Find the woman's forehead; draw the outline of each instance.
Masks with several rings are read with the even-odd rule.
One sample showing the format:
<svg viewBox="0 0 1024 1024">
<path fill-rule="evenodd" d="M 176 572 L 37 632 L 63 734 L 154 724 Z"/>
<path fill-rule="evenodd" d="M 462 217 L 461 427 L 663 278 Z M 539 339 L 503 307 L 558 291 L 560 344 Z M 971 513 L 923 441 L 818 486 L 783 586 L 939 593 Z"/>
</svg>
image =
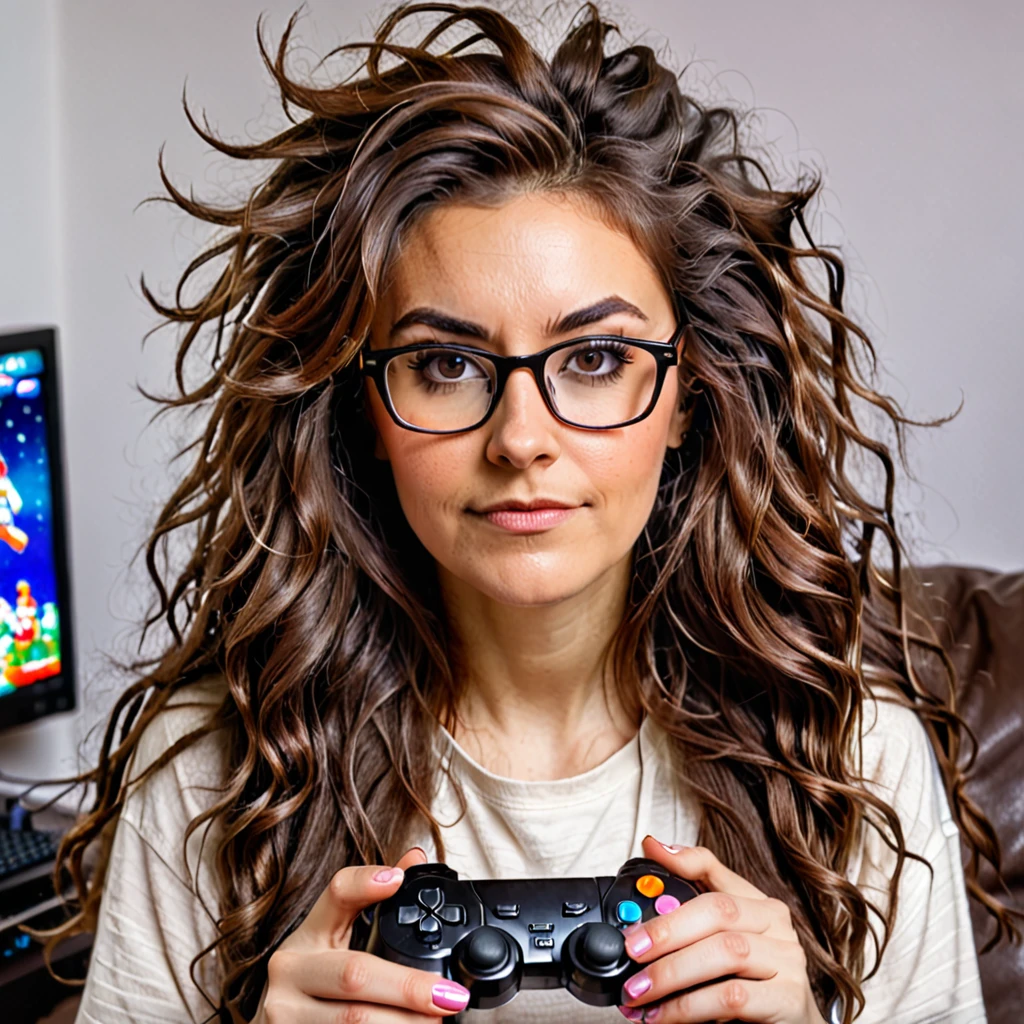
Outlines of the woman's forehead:
<svg viewBox="0 0 1024 1024">
<path fill-rule="evenodd" d="M 446 314 L 455 323 L 479 328 L 455 331 L 468 342 L 515 325 L 543 335 L 553 336 L 585 326 L 584 310 L 606 303 L 605 317 L 621 314 L 623 328 L 640 328 L 667 301 L 658 275 L 626 236 L 614 231 L 585 212 L 538 197 L 520 198 L 497 210 L 455 205 L 438 209 L 413 228 L 398 249 L 375 315 L 375 333 L 382 344 L 398 343 L 391 333 L 417 320 L 417 311 L 426 310 Z M 436 330 L 448 329 L 437 322 L 430 324 Z"/>
<path fill-rule="evenodd" d="M 628 235 L 615 229 L 579 201 L 537 193 L 517 196 L 495 207 L 452 202 L 438 205 L 415 220 L 404 230 L 391 267 L 398 277 L 414 280 L 423 275 L 434 281 L 437 275 L 456 270 L 462 274 L 485 272 L 492 263 L 504 270 L 526 273 L 539 266 L 548 270 L 566 263 L 593 266 L 596 271 L 604 264 L 624 260 L 641 265 L 647 262 Z"/>
</svg>

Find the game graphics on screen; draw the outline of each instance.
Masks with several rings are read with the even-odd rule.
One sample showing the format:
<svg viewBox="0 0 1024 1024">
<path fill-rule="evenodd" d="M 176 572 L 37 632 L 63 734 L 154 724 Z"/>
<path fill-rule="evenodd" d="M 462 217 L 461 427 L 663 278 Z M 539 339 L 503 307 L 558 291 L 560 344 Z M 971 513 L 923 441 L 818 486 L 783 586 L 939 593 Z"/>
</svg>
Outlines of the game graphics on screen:
<svg viewBox="0 0 1024 1024">
<path fill-rule="evenodd" d="M 0 356 L 0 699 L 20 688 L 60 673 L 60 637 L 57 586 L 54 558 L 51 488 L 44 403 L 41 379 L 45 369 L 41 351 L 31 349 Z"/>
</svg>

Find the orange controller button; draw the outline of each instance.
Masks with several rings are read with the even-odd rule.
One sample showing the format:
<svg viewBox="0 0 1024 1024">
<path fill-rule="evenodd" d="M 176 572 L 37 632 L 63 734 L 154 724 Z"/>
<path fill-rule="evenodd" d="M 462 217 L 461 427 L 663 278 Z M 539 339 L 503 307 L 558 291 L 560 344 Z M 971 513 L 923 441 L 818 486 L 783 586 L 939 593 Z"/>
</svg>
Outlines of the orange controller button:
<svg viewBox="0 0 1024 1024">
<path fill-rule="evenodd" d="M 664 890 L 664 883 L 659 877 L 647 874 L 641 877 L 637 880 L 636 885 L 637 890 L 646 897 L 655 898 L 661 895 Z"/>
</svg>

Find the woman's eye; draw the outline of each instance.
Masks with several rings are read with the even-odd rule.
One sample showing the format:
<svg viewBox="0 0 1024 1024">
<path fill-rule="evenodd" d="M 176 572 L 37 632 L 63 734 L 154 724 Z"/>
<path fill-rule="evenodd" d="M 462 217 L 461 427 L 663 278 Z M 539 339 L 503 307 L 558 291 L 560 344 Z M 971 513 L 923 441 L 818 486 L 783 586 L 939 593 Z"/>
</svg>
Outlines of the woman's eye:
<svg viewBox="0 0 1024 1024">
<path fill-rule="evenodd" d="M 600 349 L 585 349 L 574 352 L 569 361 L 570 368 L 587 375 L 601 375 L 613 372 L 621 364 L 622 360 L 614 354 L 606 350 Z"/>
<path fill-rule="evenodd" d="M 486 376 L 474 360 L 460 353 L 430 353 L 424 355 L 418 362 L 418 368 L 428 379 L 439 382 L 457 382 Z"/>
<path fill-rule="evenodd" d="M 467 365 L 466 361 L 462 356 L 452 355 L 441 358 L 437 358 L 432 362 L 438 374 L 447 379 L 457 379 L 463 376 Z"/>
</svg>

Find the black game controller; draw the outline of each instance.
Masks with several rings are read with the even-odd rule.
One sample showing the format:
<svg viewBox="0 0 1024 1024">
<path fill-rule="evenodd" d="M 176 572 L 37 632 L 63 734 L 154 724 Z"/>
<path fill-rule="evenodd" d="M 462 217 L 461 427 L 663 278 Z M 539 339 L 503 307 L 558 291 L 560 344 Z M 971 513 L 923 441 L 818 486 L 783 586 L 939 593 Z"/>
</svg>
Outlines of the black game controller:
<svg viewBox="0 0 1024 1024">
<path fill-rule="evenodd" d="M 615 877 L 561 879 L 460 881 L 456 872 L 442 864 L 423 864 L 407 869 L 401 888 L 392 897 L 366 909 L 357 920 L 350 945 L 386 959 L 435 973 L 464 985 L 471 992 L 469 1007 L 489 1010 L 510 1001 L 520 989 L 567 988 L 578 999 L 595 1007 L 620 1004 L 622 984 L 643 966 L 627 957 L 622 931 L 630 924 L 667 913 L 698 894 L 698 890 L 651 859 L 635 858 L 626 862 Z"/>
</svg>

